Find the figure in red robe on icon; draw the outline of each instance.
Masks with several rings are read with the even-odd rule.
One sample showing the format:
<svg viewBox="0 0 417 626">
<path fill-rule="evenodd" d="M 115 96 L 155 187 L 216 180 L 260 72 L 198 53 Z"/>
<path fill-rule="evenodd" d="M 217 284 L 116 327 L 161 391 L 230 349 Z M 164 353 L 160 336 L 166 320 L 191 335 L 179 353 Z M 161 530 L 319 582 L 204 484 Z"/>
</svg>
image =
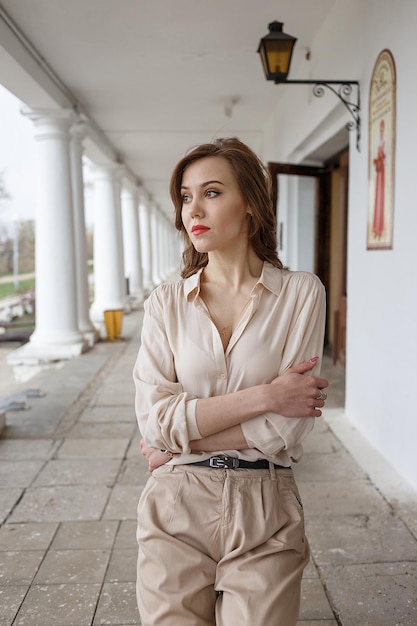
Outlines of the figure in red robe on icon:
<svg viewBox="0 0 417 626">
<path fill-rule="evenodd" d="M 380 123 L 380 141 L 377 152 L 377 156 L 373 161 L 376 172 L 375 197 L 372 233 L 376 239 L 380 239 L 384 230 L 384 216 L 385 176 L 385 158 L 386 160 L 384 135 L 385 125 L 383 118 Z"/>
</svg>

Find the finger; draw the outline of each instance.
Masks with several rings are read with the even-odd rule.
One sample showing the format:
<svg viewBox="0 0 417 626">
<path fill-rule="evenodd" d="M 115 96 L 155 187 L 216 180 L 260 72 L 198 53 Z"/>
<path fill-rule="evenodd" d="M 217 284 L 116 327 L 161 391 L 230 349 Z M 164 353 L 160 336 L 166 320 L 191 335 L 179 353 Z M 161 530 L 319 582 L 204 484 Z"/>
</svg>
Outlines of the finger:
<svg viewBox="0 0 417 626">
<path fill-rule="evenodd" d="M 315 357 L 307 361 L 304 361 L 298 364 L 293 366 L 286 371 L 288 372 L 302 374 L 309 371 L 314 368 L 317 362 L 318 358 L 319 357 Z"/>
<path fill-rule="evenodd" d="M 317 402 L 317 406 L 311 409 L 311 410 L 307 416 L 308 417 L 320 417 L 322 414 L 322 412 L 320 408 L 320 404 L 318 403 Z"/>
<path fill-rule="evenodd" d="M 310 375 L 305 377 L 308 384 L 312 386 L 317 391 L 317 395 L 319 395 L 321 389 L 325 389 L 329 386 L 329 382 L 327 379 L 313 376 Z"/>
</svg>

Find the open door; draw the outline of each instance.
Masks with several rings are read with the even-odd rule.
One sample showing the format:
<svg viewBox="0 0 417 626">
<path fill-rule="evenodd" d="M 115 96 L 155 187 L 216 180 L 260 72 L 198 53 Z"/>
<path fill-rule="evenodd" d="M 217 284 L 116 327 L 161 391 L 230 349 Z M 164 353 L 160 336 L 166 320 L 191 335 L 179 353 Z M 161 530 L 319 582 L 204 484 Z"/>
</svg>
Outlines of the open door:
<svg viewBox="0 0 417 626">
<path fill-rule="evenodd" d="M 346 356 L 346 325 L 347 303 L 347 238 L 348 216 L 348 169 L 349 155 L 347 150 L 338 155 L 337 167 L 332 171 L 331 186 L 332 191 L 330 208 L 331 212 L 330 221 L 331 226 L 330 239 L 330 296 L 329 305 L 330 309 L 329 314 L 333 316 L 333 320 L 329 319 L 332 325 L 333 362 L 345 366 Z"/>
<path fill-rule="evenodd" d="M 321 167 L 316 167 L 285 163 L 269 162 L 268 167 L 272 179 L 274 204 L 278 207 L 279 191 L 279 174 L 303 177 L 315 177 L 314 225 L 314 272 L 322 281 L 326 288 L 327 302 L 326 346 L 332 353 L 334 363 L 345 364 L 346 310 L 347 303 L 346 286 L 347 212 L 348 151 L 346 150 L 332 158 Z"/>
</svg>

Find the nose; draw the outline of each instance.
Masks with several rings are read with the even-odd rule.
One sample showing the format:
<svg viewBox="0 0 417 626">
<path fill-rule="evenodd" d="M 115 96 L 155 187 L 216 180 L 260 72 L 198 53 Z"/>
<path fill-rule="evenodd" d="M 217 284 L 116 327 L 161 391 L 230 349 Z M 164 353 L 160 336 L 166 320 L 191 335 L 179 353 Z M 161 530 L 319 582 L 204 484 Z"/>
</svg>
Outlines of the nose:
<svg viewBox="0 0 417 626">
<path fill-rule="evenodd" d="M 190 217 L 193 218 L 201 217 L 203 215 L 204 211 L 202 204 L 199 202 L 198 198 L 195 197 L 191 199 L 190 200 L 187 206 L 189 213 Z"/>
</svg>

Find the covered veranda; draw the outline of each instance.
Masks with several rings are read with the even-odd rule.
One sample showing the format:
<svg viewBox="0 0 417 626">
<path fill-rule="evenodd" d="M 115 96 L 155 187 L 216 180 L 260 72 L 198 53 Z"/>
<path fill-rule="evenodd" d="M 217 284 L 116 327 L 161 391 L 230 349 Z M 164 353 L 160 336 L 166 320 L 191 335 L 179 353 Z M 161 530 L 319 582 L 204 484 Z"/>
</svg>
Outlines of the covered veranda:
<svg viewBox="0 0 417 626">
<path fill-rule="evenodd" d="M 343 0 L 268 0 L 262 3 L 245 0 L 208 3 L 192 0 L 167 1 L 59 0 L 2 0 L 0 8 L 1 82 L 22 101 L 24 114 L 31 120 L 38 149 L 36 329 L 27 345 L 2 347 L 2 396 L 24 393 L 31 386 L 46 394 L 30 401 L 31 410 L 7 413 L 0 443 L 1 470 L 0 584 L 1 616 L 5 624 L 139 624 L 134 595 L 135 506 L 147 474 L 138 450 L 138 434 L 134 419 L 131 371 L 139 340 L 143 299 L 151 289 L 177 271 L 181 245 L 173 228 L 167 181 L 173 166 L 189 147 L 219 135 L 238 135 L 260 154 L 293 156 L 301 159 L 313 153 L 321 161 L 349 144 L 339 108 L 328 105 L 323 114 L 305 115 L 306 102 L 299 100 L 290 113 L 300 120 L 297 151 L 283 129 L 281 145 L 274 151 L 282 91 L 265 81 L 255 49 L 270 20 L 281 19 L 300 40 L 292 64 L 305 76 L 332 59 L 323 41 L 315 39 L 322 26 L 328 33 L 351 10 Z M 297 470 L 304 500 L 313 559 L 305 577 L 300 626 L 411 626 L 417 623 L 416 590 L 416 495 L 388 461 L 401 468 L 401 458 L 414 459 L 406 434 L 402 446 L 382 457 L 344 417 L 344 370 L 328 359 L 324 365 L 333 383 L 325 416 L 306 445 L 306 455 Z M 358 314 L 350 335 L 350 408 L 358 426 L 362 423 L 363 387 L 374 397 L 377 384 L 361 371 L 362 356 L 363 300 L 353 301 Z M 86 257 L 83 162 L 87 158 L 92 165 L 94 209 L 94 298 L 89 301 Z M 367 25 L 381 5 L 409 24 L 408 17 L 386 0 L 353 4 Z M 122 341 L 106 342 L 106 313 L 122 314 Z M 364 180 L 363 153 L 352 158 L 351 179 Z M 358 42 L 356 58 L 366 59 L 366 67 L 357 65 L 364 86 L 374 57 L 362 53 Z M 356 235 L 362 199 L 357 187 L 350 225 Z M 383 404 L 394 403 L 396 424 L 406 417 L 405 406 L 397 411 L 399 394 L 388 394 Z M 11 368 L 32 368 L 26 383 L 8 379 Z M 409 249 L 398 245 L 386 264 L 396 269 L 395 258 Z M 372 319 L 386 328 L 385 304 Z M 395 341 L 391 342 L 409 354 L 411 342 Z M 386 369 L 385 361 L 368 350 L 377 366 Z M 359 237 L 354 237 L 349 249 L 352 261 Z M 400 266 L 409 267 L 414 257 L 411 249 L 407 265 L 401 255 Z M 411 162 L 403 151 L 403 166 Z M 311 44 L 314 52 L 306 63 Z"/>
</svg>

